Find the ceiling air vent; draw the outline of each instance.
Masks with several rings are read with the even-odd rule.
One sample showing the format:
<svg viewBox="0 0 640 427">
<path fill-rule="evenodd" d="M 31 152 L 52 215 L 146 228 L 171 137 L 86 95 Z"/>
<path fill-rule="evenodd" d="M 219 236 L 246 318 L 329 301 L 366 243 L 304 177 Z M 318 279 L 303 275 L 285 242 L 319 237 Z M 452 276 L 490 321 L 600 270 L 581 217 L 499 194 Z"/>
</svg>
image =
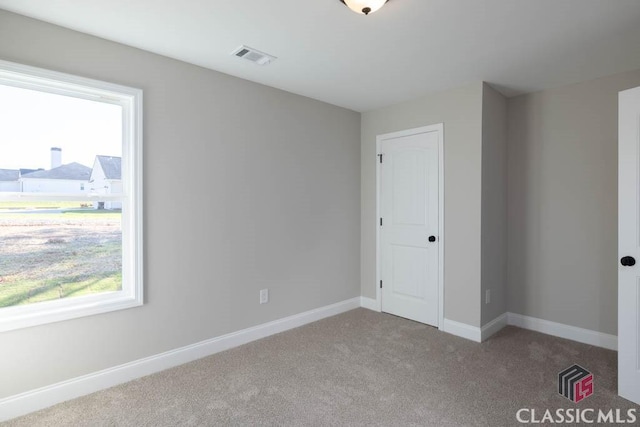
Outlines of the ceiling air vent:
<svg viewBox="0 0 640 427">
<path fill-rule="evenodd" d="M 276 59 L 276 57 L 259 51 L 247 46 L 243 45 L 238 48 L 232 52 L 232 55 L 245 59 L 259 65 L 267 65 Z"/>
</svg>

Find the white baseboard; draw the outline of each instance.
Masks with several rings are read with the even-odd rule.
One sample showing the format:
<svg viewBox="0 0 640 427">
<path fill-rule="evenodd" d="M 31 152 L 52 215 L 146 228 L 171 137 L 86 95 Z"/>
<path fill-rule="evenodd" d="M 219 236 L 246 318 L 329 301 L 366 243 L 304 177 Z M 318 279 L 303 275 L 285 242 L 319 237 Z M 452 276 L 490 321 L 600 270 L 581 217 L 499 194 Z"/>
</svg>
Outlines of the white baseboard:
<svg viewBox="0 0 640 427">
<path fill-rule="evenodd" d="M 506 326 L 508 318 L 507 313 L 505 313 L 486 324 L 481 328 L 448 319 L 444 319 L 444 326 L 443 331 L 451 334 L 477 342 L 482 342 Z"/>
<path fill-rule="evenodd" d="M 482 335 L 480 328 L 445 318 L 444 323 L 443 331 L 457 336 L 471 340 L 477 342 L 481 342 Z"/>
<path fill-rule="evenodd" d="M 228 334 L 107 369 L 9 397 L 0 400 L 0 422 L 4 421 L 72 399 L 92 393 L 195 360 L 275 334 L 351 310 L 361 306 L 361 297 L 351 299 Z"/>
<path fill-rule="evenodd" d="M 493 335 L 503 328 L 508 324 L 508 313 L 504 313 L 486 324 L 481 328 L 481 339 L 483 342 L 491 336 Z"/>
<path fill-rule="evenodd" d="M 107 369 L 9 397 L 0 400 L 0 422 L 4 421 L 57 404 L 189 362 L 269 336 L 360 307 L 380 312 L 376 299 L 357 297 L 348 300 L 221 336 Z M 501 329 L 507 324 L 579 342 L 617 351 L 617 336 L 513 313 L 506 313 L 480 328 L 444 318 L 443 331 L 464 338 L 477 342 L 483 341 Z"/>
<path fill-rule="evenodd" d="M 376 299 L 365 297 L 361 297 L 360 300 L 360 307 L 379 312 L 380 308 L 378 304 Z"/>
<path fill-rule="evenodd" d="M 488 323 L 481 328 L 458 322 L 445 318 L 443 331 L 451 334 L 477 342 L 482 342 L 506 326 L 511 325 L 558 337 L 612 350 L 617 350 L 617 336 L 541 319 L 508 312 L 502 315 Z"/>
<path fill-rule="evenodd" d="M 600 347 L 612 350 L 617 350 L 618 340 L 616 335 L 612 335 L 568 325 L 532 317 L 513 313 L 507 313 L 508 317 L 508 324 L 519 327 L 575 341 Z"/>
</svg>

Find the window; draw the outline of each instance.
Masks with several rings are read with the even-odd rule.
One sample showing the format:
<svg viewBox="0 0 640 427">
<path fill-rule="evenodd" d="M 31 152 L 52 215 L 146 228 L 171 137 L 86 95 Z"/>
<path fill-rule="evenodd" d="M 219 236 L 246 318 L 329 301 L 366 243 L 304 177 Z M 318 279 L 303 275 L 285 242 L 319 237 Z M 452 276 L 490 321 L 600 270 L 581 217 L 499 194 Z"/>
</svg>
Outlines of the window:
<svg viewBox="0 0 640 427">
<path fill-rule="evenodd" d="M 143 304 L 142 175 L 142 90 L 6 62 L 0 61 L 0 230 L 0 332 L 138 306 Z"/>
</svg>

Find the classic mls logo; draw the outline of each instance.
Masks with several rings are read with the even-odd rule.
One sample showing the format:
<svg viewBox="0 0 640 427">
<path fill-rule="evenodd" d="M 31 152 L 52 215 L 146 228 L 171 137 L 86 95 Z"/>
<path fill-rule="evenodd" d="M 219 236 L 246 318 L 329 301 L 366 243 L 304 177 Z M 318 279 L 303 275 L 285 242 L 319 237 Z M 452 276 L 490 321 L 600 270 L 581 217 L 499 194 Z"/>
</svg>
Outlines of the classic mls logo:
<svg viewBox="0 0 640 427">
<path fill-rule="evenodd" d="M 578 365 L 573 365 L 558 374 L 559 393 L 575 403 L 577 403 L 593 394 L 593 376 L 590 372 Z"/>
<path fill-rule="evenodd" d="M 533 408 L 521 408 L 516 413 L 516 420 L 522 424 L 542 424 L 546 425 L 553 424 L 595 424 L 599 425 L 610 424 L 629 424 L 638 425 L 637 407 L 626 410 L 620 409 L 598 409 L 576 406 L 569 408 L 562 408 L 541 410 Z M 594 389 L 593 376 L 590 372 L 578 365 L 573 365 L 558 374 L 559 394 L 576 403 L 593 394 Z"/>
</svg>

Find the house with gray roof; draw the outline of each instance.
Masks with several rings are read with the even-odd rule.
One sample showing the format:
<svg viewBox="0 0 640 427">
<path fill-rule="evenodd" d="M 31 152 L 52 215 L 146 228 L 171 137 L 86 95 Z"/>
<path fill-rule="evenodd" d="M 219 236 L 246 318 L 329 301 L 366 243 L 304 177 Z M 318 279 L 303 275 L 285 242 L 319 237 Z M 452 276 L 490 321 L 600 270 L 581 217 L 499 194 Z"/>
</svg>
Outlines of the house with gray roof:
<svg viewBox="0 0 640 427">
<path fill-rule="evenodd" d="M 19 179 L 20 177 L 20 171 L 11 169 L 0 169 L 0 192 L 20 192 L 21 188 Z"/>
<path fill-rule="evenodd" d="M 41 193 L 45 193 L 85 194 L 88 190 L 88 185 L 91 174 L 91 168 L 78 163 L 74 162 L 72 163 L 58 166 L 49 170 L 41 170 L 21 175 L 20 180 L 22 187 L 22 192 Z"/>
<path fill-rule="evenodd" d="M 121 157 L 107 156 L 98 155 L 95 159 L 89 182 L 89 191 L 93 194 L 115 194 L 122 193 L 121 164 Z M 98 209 L 122 209 L 122 202 L 104 200 L 106 201 L 95 202 L 94 207 Z"/>
</svg>

